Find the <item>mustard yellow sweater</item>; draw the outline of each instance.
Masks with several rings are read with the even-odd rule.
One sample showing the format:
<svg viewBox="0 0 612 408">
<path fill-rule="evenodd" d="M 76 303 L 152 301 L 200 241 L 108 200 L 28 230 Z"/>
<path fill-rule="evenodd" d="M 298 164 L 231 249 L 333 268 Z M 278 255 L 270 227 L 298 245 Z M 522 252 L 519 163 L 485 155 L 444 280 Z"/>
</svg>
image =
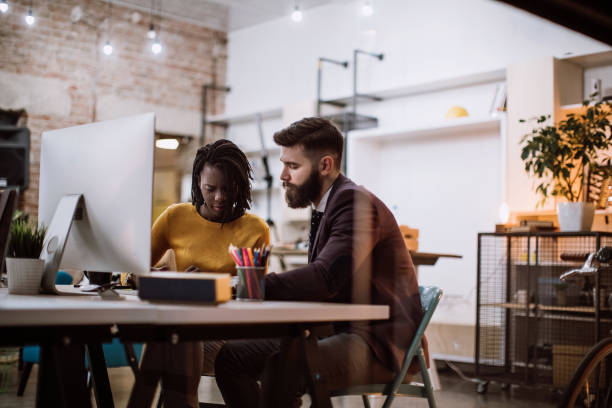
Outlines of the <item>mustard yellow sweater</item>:
<svg viewBox="0 0 612 408">
<path fill-rule="evenodd" d="M 182 203 L 172 205 L 165 210 L 154 223 L 152 229 L 152 265 L 156 264 L 168 249 L 173 249 L 175 253 L 177 269 L 182 272 L 191 265 L 198 267 L 203 272 L 223 272 L 235 274 L 235 264 L 228 252 L 228 248 L 230 244 L 240 247 L 248 247 L 257 248 L 269 245 L 270 239 L 269 227 L 264 220 L 255 215 L 247 213 L 234 221 L 224 224 L 207 220 L 202 217 L 191 203 Z"/>
</svg>

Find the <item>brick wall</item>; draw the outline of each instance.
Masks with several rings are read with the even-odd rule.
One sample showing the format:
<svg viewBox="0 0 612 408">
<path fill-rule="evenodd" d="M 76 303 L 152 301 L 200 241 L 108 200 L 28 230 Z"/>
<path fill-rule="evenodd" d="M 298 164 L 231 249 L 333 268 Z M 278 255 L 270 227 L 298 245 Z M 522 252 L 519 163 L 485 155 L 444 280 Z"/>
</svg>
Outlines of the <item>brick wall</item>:
<svg viewBox="0 0 612 408">
<path fill-rule="evenodd" d="M 30 188 L 21 195 L 19 207 L 35 216 L 37 212 L 40 151 L 40 138 L 42 131 L 66 127 L 133 113 L 154 110 L 157 115 L 158 130 L 199 137 L 199 127 L 202 85 L 209 83 L 225 84 L 227 33 L 179 21 L 163 19 L 161 37 L 164 50 L 160 55 L 153 55 L 150 50 L 150 41 L 146 37 L 150 18 L 144 13 L 114 5 L 110 22 L 110 39 L 115 49 L 111 56 L 104 55 L 101 49 L 107 38 L 107 3 L 97 0 L 34 1 L 35 24 L 29 28 L 23 21 L 30 1 L 11 0 L 9 13 L 0 14 L 0 109 L 25 109 L 28 113 L 27 125 L 32 132 L 31 147 Z M 208 102 L 209 114 L 223 112 L 224 95 L 218 95 Z M 78 22 L 71 22 L 71 11 L 78 6 L 84 14 Z M 121 107 L 119 113 L 116 108 L 119 103 Z"/>
</svg>

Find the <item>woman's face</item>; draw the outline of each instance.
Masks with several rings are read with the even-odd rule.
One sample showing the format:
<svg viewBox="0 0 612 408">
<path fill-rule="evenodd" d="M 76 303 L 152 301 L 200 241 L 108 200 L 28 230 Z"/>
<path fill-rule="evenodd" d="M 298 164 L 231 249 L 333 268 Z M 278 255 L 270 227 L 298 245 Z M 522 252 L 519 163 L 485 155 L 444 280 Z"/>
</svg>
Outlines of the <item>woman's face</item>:
<svg viewBox="0 0 612 408">
<path fill-rule="evenodd" d="M 226 213 L 227 209 L 231 204 L 228 199 L 228 187 L 226 178 L 221 170 L 209 164 L 205 164 L 200 174 L 200 179 L 199 186 L 205 203 L 199 209 L 200 214 L 207 219 L 215 221 L 222 221 L 223 214 Z"/>
</svg>

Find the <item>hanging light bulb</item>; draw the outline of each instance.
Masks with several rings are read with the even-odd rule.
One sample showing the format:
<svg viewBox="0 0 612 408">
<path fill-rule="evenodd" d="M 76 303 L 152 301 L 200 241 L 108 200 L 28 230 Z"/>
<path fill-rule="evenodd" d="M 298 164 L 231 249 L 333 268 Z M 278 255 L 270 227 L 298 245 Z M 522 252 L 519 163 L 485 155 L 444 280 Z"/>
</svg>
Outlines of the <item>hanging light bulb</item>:
<svg viewBox="0 0 612 408">
<path fill-rule="evenodd" d="M 156 55 L 161 53 L 163 49 L 163 48 L 158 38 L 152 45 L 151 48 L 152 52 Z"/>
<path fill-rule="evenodd" d="M 32 26 L 35 22 L 35 17 L 33 16 L 32 9 L 30 8 L 27 13 L 25 17 L 25 21 L 28 26 Z"/>
<path fill-rule="evenodd" d="M 9 7 L 7 0 L 2 0 L 0 3 L 0 12 L 5 13 L 8 11 Z"/>
<path fill-rule="evenodd" d="M 103 51 L 106 56 L 111 55 L 113 51 L 113 48 L 109 40 L 108 39 L 103 47 Z"/>
<path fill-rule="evenodd" d="M 147 38 L 152 40 L 156 38 L 157 32 L 156 34 L 155 28 L 153 23 L 150 23 L 149 30 L 147 33 Z"/>
<path fill-rule="evenodd" d="M 372 15 L 374 10 L 373 11 L 372 1 L 370 0 L 365 0 L 364 4 L 362 7 L 362 15 L 368 17 Z"/>
<path fill-rule="evenodd" d="M 302 12 L 297 4 L 296 4 L 291 16 L 292 20 L 297 23 L 302 21 L 303 16 Z"/>
</svg>

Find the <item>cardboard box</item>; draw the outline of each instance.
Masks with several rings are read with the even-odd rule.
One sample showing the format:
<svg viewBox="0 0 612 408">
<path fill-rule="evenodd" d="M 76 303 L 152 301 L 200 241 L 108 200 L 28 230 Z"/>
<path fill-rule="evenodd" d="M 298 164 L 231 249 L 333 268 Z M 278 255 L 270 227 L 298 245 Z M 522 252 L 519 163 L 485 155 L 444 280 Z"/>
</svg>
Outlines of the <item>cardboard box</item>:
<svg viewBox="0 0 612 408">
<path fill-rule="evenodd" d="M 411 228 L 405 225 L 400 225 L 399 227 L 402 234 L 405 242 L 408 249 L 414 251 L 418 251 L 418 240 L 419 230 Z"/>
<path fill-rule="evenodd" d="M 574 373 L 581 361 L 591 347 L 579 345 L 553 345 L 552 349 L 553 355 L 553 387 L 563 388 L 567 387 Z"/>
</svg>

